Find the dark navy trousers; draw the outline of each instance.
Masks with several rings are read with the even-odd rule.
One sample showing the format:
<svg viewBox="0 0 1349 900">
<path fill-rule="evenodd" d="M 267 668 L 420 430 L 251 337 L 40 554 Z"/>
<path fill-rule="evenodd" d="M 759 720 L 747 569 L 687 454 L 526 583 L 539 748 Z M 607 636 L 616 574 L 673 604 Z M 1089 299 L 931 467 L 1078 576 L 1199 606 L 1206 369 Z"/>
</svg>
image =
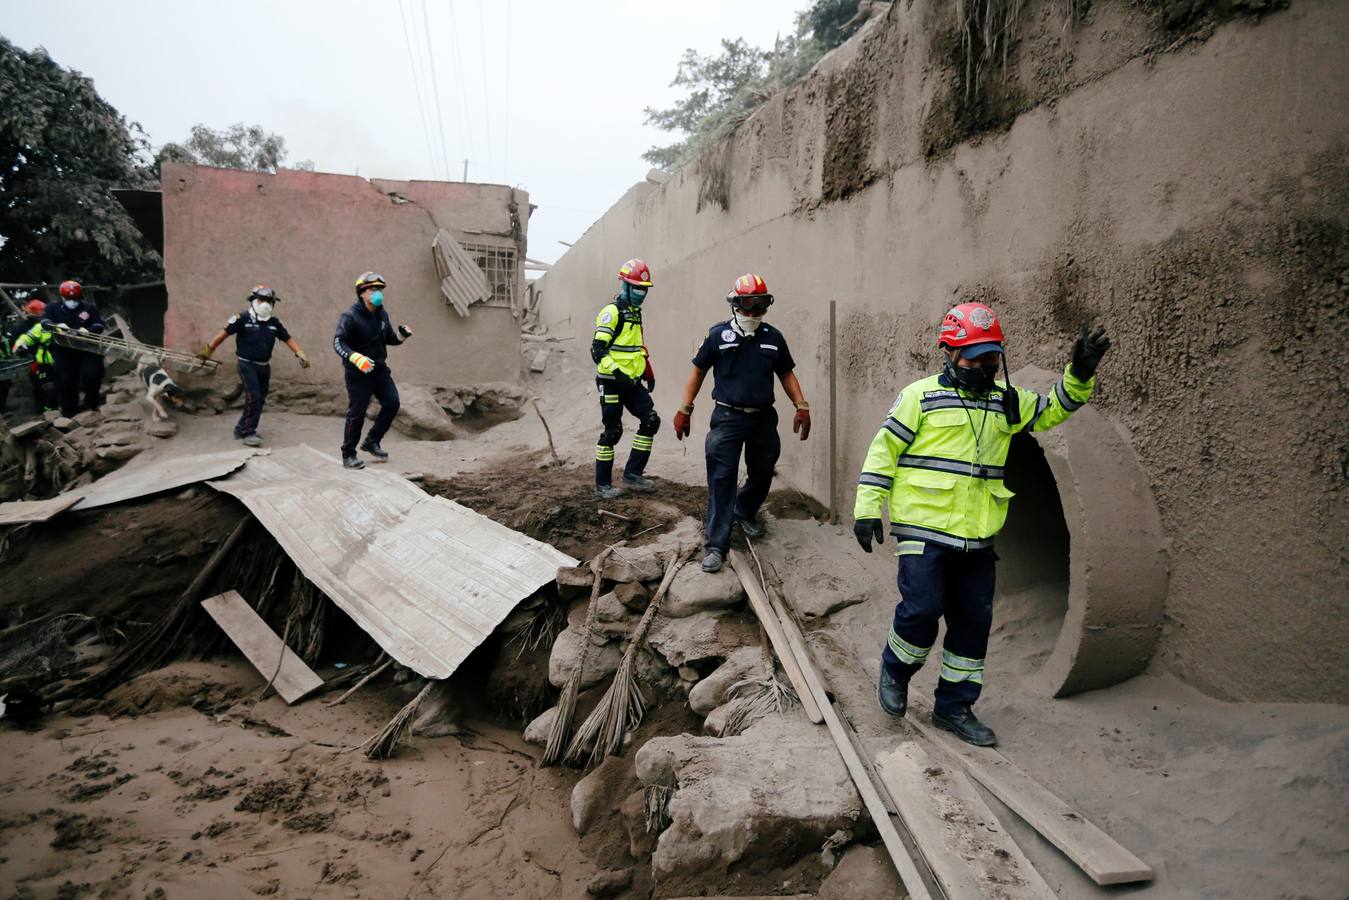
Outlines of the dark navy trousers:
<svg viewBox="0 0 1349 900">
<path fill-rule="evenodd" d="M 344 430 L 344 439 L 341 449 L 343 457 L 354 456 L 362 433 L 366 414 L 372 397 L 378 401 L 381 407 L 367 436 L 369 442 L 379 443 L 388 431 L 400 407 L 400 400 L 390 369 L 382 364 L 368 374 L 362 373 L 352 365 L 344 365 L 346 386 L 349 401 Z"/>
<path fill-rule="evenodd" d="M 254 363 L 248 360 L 238 359 L 237 363 L 238 373 L 244 389 L 244 405 L 239 419 L 234 430 L 234 437 L 242 438 L 256 433 L 262 411 L 269 389 L 271 369 L 270 365 Z"/>
<path fill-rule="evenodd" d="M 980 695 L 991 622 L 997 556 L 992 547 L 968 552 L 925 542 L 905 541 L 901 543 L 897 579 L 900 596 L 881 661 L 889 675 L 904 684 L 922 667 L 936 640 L 939 619 L 944 618 L 947 626 L 934 705 L 937 713 L 948 714 L 973 704 Z"/>
<path fill-rule="evenodd" d="M 708 506 L 705 522 L 706 547 L 728 551 L 734 518 L 753 519 L 769 493 L 775 466 L 780 454 L 780 441 L 777 429 L 778 417 L 772 406 L 757 412 L 745 412 L 717 405 L 711 416 L 705 447 L 708 488 Z M 746 470 L 746 481 L 737 493 L 738 467 L 743 450 Z"/>
<path fill-rule="evenodd" d="M 80 350 L 65 348 L 55 348 L 53 353 L 55 378 L 59 405 L 63 416 L 68 418 L 76 415 L 81 411 L 79 394 L 84 393 L 84 409 L 97 410 L 101 404 L 101 386 L 104 373 L 104 362 L 101 356 Z"/>
</svg>

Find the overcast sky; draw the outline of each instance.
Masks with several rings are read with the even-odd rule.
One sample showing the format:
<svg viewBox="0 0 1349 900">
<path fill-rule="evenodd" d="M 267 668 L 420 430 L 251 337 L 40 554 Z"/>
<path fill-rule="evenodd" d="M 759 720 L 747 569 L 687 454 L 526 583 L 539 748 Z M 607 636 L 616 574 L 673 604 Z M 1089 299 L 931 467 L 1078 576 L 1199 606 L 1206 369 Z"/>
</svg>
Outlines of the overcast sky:
<svg viewBox="0 0 1349 900">
<path fill-rule="evenodd" d="M 467 157 L 469 180 L 521 185 L 538 207 L 529 232 L 531 258 L 552 261 L 632 184 L 649 170 L 640 153 L 673 137 L 642 124 L 644 106 L 666 106 L 679 95 L 669 85 L 684 48 L 713 53 L 722 37 L 740 37 L 765 48 L 793 28 L 795 10 L 810 0 L 686 0 L 661 4 L 594 0 L 560 3 L 543 0 L 348 0 L 211 3 L 147 0 L 113 3 L 94 0 L 1 1 L 0 33 L 24 49 L 44 46 L 58 63 L 93 77 L 100 94 L 130 120 L 141 123 L 155 145 L 185 138 L 193 123 L 222 128 L 236 122 L 255 123 L 286 138 L 291 162 L 310 158 L 318 170 L 393 178 L 460 178 Z"/>
</svg>

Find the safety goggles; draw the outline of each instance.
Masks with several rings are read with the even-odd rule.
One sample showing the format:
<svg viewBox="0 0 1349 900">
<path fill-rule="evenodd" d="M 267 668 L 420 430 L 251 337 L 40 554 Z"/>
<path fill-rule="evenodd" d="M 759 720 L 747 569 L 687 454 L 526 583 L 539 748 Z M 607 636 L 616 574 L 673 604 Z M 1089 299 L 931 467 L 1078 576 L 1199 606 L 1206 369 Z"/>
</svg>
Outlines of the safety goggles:
<svg viewBox="0 0 1349 900">
<path fill-rule="evenodd" d="M 251 292 L 250 299 L 258 299 L 273 302 L 277 299 L 275 290 L 271 288 L 261 288 Z"/>
<path fill-rule="evenodd" d="M 760 294 L 756 295 L 733 295 L 727 298 L 734 309 L 745 314 L 755 316 L 763 315 L 774 302 L 774 297 L 770 294 Z"/>
</svg>

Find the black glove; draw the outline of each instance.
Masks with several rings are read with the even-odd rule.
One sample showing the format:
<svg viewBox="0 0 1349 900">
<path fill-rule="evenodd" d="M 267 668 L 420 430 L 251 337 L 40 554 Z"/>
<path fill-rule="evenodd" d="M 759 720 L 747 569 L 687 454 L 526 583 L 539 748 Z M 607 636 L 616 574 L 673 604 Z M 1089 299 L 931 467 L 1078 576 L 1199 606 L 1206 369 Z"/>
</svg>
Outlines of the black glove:
<svg viewBox="0 0 1349 900">
<path fill-rule="evenodd" d="M 597 364 L 606 356 L 609 350 L 609 345 L 605 342 L 598 339 L 592 340 L 590 351 L 593 361 Z"/>
<path fill-rule="evenodd" d="M 872 545 L 873 541 L 879 546 L 884 545 L 884 534 L 881 518 L 863 518 L 855 520 L 854 527 L 854 534 L 861 548 L 868 553 L 872 552 Z"/>
<path fill-rule="evenodd" d="M 1071 365 L 1072 373 L 1076 378 L 1086 381 L 1093 376 L 1102 358 L 1111 346 L 1110 339 L 1106 336 L 1104 326 L 1098 325 L 1091 329 L 1084 323 L 1073 349 Z"/>
</svg>

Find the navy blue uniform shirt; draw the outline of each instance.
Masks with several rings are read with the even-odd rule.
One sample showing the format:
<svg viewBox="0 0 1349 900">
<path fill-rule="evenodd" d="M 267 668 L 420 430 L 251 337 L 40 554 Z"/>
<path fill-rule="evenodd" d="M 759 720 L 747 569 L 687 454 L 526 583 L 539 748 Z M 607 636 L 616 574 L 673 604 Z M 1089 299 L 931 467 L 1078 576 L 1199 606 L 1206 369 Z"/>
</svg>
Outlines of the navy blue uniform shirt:
<svg viewBox="0 0 1349 900">
<path fill-rule="evenodd" d="M 66 325 L 72 330 L 83 328 L 92 333 L 99 334 L 104 331 L 104 321 L 96 306 L 82 301 L 73 308 L 67 308 L 63 301 L 47 304 L 42 319 L 44 326 L 49 328 L 55 325 Z"/>
<path fill-rule="evenodd" d="M 792 371 L 795 365 L 783 335 L 771 325 L 763 322 L 749 338 L 733 328 L 730 321 L 723 321 L 713 326 L 691 362 L 702 370 L 712 369 L 714 376 L 713 399 L 729 405 L 760 408 L 771 406 L 774 401 L 774 379 Z"/>
<path fill-rule="evenodd" d="M 378 366 L 384 363 L 387 356 L 387 346 L 402 344 L 383 307 L 377 307 L 372 313 L 359 298 L 352 306 L 342 313 L 338 323 L 333 343 L 335 352 L 343 359 L 346 365 L 352 365 L 348 358 L 353 351 L 372 359 Z"/>
<path fill-rule="evenodd" d="M 234 335 L 236 339 L 236 353 L 239 358 L 256 363 L 269 363 L 276 340 L 287 341 L 291 336 L 279 319 L 274 316 L 265 321 L 259 320 L 254 311 L 250 309 L 235 316 L 231 316 L 224 328 L 227 335 Z"/>
</svg>

